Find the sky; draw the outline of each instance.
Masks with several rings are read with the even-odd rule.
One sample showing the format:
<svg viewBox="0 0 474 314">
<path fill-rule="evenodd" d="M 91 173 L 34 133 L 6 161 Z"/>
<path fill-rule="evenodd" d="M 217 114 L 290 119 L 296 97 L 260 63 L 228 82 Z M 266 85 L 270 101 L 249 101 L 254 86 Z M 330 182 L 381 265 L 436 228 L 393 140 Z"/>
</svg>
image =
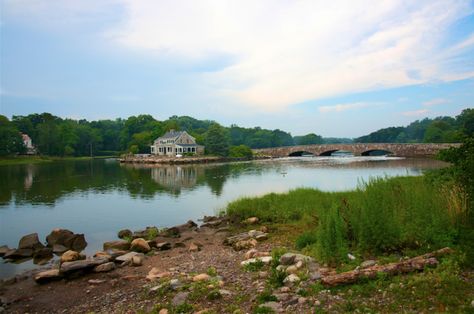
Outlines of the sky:
<svg viewBox="0 0 474 314">
<path fill-rule="evenodd" d="M 445 115 L 456 116 L 465 108 L 474 108 L 474 1 L 462 0 L 331 0 L 172 0 L 0 0 L 0 114 L 8 116 L 47 112 L 63 117 L 88 120 L 124 118 L 140 114 L 149 114 L 162 121 L 173 115 L 187 115 L 200 119 L 212 119 L 224 125 L 236 124 L 247 127 L 257 126 L 288 131 L 297 136 L 312 132 L 328 137 L 358 137 L 384 127 L 406 125 L 415 120 Z"/>
</svg>

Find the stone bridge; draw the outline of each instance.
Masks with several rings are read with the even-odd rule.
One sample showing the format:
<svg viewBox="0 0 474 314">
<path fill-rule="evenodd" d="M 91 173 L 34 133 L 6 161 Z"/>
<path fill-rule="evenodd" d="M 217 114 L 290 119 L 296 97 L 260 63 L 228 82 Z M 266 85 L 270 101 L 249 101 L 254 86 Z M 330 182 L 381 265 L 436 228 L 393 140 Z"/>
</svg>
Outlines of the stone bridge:
<svg viewBox="0 0 474 314">
<path fill-rule="evenodd" d="M 421 157 L 434 156 L 441 150 L 453 147 L 458 147 L 462 144 L 454 143 L 416 143 L 412 144 L 390 143 L 355 143 L 353 144 L 318 144 L 312 145 L 290 146 L 259 149 L 253 149 L 254 154 L 259 154 L 274 157 L 300 156 L 303 154 L 311 154 L 315 156 L 328 156 L 337 151 L 346 151 L 350 152 L 356 156 L 368 156 L 376 152 L 383 152 L 390 155 L 402 157 Z"/>
</svg>

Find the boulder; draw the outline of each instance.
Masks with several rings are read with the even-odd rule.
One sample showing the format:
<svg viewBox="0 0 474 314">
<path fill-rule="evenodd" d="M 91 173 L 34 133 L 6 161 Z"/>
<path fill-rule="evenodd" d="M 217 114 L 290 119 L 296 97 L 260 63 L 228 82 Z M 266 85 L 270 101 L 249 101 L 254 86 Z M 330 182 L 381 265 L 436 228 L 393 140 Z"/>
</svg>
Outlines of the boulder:
<svg viewBox="0 0 474 314">
<path fill-rule="evenodd" d="M 68 249 L 80 252 L 86 248 L 87 243 L 83 234 L 75 234 L 71 231 L 66 229 L 54 229 L 46 238 L 49 247 L 53 247 L 53 251 L 57 251 L 54 248 L 55 245 L 62 245 Z"/>
<path fill-rule="evenodd" d="M 131 238 L 133 234 L 133 232 L 131 230 L 127 229 L 123 229 L 118 232 L 118 238 L 122 239 L 127 238 Z"/>
<path fill-rule="evenodd" d="M 125 251 L 130 249 L 130 243 L 124 240 L 119 240 L 115 241 L 104 242 L 103 247 L 104 251 L 106 251 L 110 249 L 122 250 L 126 250 Z"/>
<path fill-rule="evenodd" d="M 108 272 L 114 270 L 116 267 L 114 262 L 108 262 L 97 266 L 92 270 L 95 272 Z"/>
<path fill-rule="evenodd" d="M 65 262 L 60 265 L 60 269 L 59 270 L 61 274 L 66 274 L 71 273 L 75 271 L 82 270 L 91 270 L 97 266 L 108 262 L 108 259 L 104 258 L 94 258 L 92 259 L 80 260 L 69 262 Z"/>
<path fill-rule="evenodd" d="M 304 264 L 312 262 L 314 262 L 314 259 L 308 256 L 302 254 L 294 253 L 285 253 L 280 257 L 280 261 L 279 261 L 281 265 L 291 265 L 299 262 L 300 261 Z"/>
<path fill-rule="evenodd" d="M 8 246 L 4 245 L 2 246 L 0 246 L 0 257 L 2 257 L 11 250 Z"/>
<path fill-rule="evenodd" d="M 38 273 L 34 275 L 34 280 L 39 284 L 41 284 L 56 280 L 62 279 L 62 275 L 60 274 L 59 269 L 50 269 L 52 270 L 43 271 Z"/>
<path fill-rule="evenodd" d="M 30 249 L 34 251 L 37 251 L 45 247 L 44 246 L 39 240 L 38 235 L 37 233 L 31 233 L 33 234 L 26 235 L 21 238 L 19 242 L 18 249 Z"/>
<path fill-rule="evenodd" d="M 28 258 L 33 257 L 34 251 L 31 249 L 12 249 L 3 256 L 4 259 L 14 259 L 12 260 Z"/>
<path fill-rule="evenodd" d="M 141 252 L 146 253 L 150 251 L 151 249 L 149 245 L 145 239 L 141 238 L 137 238 L 132 241 L 130 246 L 130 250 L 137 252 Z"/>
<path fill-rule="evenodd" d="M 286 273 L 289 274 L 296 274 L 298 271 L 298 269 L 296 265 L 291 265 L 286 268 Z"/>
<path fill-rule="evenodd" d="M 156 237 L 159 233 L 159 229 L 157 227 L 153 226 L 149 227 L 145 227 L 147 228 L 144 230 L 137 231 L 133 232 L 132 237 L 134 239 L 141 238 L 148 239 Z"/>
<path fill-rule="evenodd" d="M 60 259 L 61 263 L 68 262 L 76 261 L 81 259 L 81 255 L 77 252 L 76 251 L 68 250 L 62 255 Z"/>
<path fill-rule="evenodd" d="M 34 257 L 39 259 L 48 258 L 52 258 L 53 256 L 53 251 L 51 248 L 45 247 L 39 250 L 34 253 Z"/>
<path fill-rule="evenodd" d="M 75 234 L 72 239 L 68 242 L 66 244 L 68 248 L 75 251 L 80 252 L 86 248 L 87 244 L 84 234 Z"/>
<path fill-rule="evenodd" d="M 67 251 L 69 249 L 63 245 L 59 244 L 54 244 L 52 247 L 53 253 L 60 255 Z"/>
<path fill-rule="evenodd" d="M 46 239 L 48 246 L 52 247 L 56 244 L 60 244 L 65 246 L 67 245 L 64 245 L 68 240 L 74 236 L 74 234 L 72 231 L 65 229 L 54 229 L 46 238 Z"/>
</svg>

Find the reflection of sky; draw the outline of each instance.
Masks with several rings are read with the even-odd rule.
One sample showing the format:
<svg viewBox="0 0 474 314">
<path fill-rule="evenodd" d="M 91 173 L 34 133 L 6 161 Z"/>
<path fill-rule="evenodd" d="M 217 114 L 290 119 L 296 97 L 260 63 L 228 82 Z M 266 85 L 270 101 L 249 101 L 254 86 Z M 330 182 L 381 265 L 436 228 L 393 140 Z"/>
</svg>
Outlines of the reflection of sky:
<svg viewBox="0 0 474 314">
<path fill-rule="evenodd" d="M 338 191 L 354 189 L 361 180 L 367 181 L 370 177 L 405 175 L 417 175 L 424 166 L 408 164 L 404 161 L 394 161 L 378 163 L 338 164 L 330 166 L 295 160 L 287 161 L 249 164 L 226 177 L 216 171 L 216 176 L 226 180 L 221 193 L 217 196 L 208 185 L 195 186 L 189 189 L 184 187 L 179 196 L 163 193 L 159 193 L 148 199 L 133 197 L 125 190 L 119 190 L 78 192 L 64 195 L 52 205 L 31 205 L 24 203 L 15 206 L 13 201 L 5 207 L 0 207 L 0 245 L 6 244 L 15 248 L 20 237 L 28 233 L 37 232 L 42 240 L 53 228 L 66 228 L 78 233 L 84 233 L 89 244 L 85 252 L 90 254 L 100 249 L 102 242 L 115 239 L 117 231 L 124 228 L 135 230 L 150 226 L 164 227 L 183 223 L 189 219 L 196 221 L 206 215 L 212 215 L 225 207 L 228 202 L 243 196 L 255 196 L 273 192 L 283 192 L 300 187 L 311 187 L 326 191 Z M 21 269 L 31 267 L 31 264 L 15 265 L 0 265 L 0 277 L 8 276 Z"/>
</svg>

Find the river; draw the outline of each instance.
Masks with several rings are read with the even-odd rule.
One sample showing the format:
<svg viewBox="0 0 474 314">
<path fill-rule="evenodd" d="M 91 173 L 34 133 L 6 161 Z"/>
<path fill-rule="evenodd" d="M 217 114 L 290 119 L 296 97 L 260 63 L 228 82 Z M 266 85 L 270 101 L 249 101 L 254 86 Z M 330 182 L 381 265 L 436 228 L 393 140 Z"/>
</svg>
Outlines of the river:
<svg viewBox="0 0 474 314">
<path fill-rule="evenodd" d="M 339 191 L 355 189 L 359 183 L 372 177 L 388 176 L 419 175 L 425 170 L 443 167 L 445 163 L 429 159 L 409 159 L 385 157 L 302 157 L 250 162 L 220 164 L 169 166 L 123 165 L 112 159 L 73 161 L 65 161 L 28 165 L 0 166 L 0 244 L 16 248 L 22 235 L 37 232 L 42 242 L 53 228 L 65 228 L 77 233 L 84 233 L 88 244 L 85 253 L 91 254 L 100 249 L 104 241 L 114 240 L 118 230 L 126 228 L 134 230 L 143 229 L 148 226 L 166 227 L 183 223 L 190 219 L 196 221 L 206 215 L 213 215 L 224 209 L 227 203 L 240 197 L 261 195 L 271 192 L 283 192 L 300 187 L 311 187 L 326 191 Z M 34 267 L 31 261 L 20 264 L 0 263 L 0 278 L 5 278 Z"/>
</svg>

